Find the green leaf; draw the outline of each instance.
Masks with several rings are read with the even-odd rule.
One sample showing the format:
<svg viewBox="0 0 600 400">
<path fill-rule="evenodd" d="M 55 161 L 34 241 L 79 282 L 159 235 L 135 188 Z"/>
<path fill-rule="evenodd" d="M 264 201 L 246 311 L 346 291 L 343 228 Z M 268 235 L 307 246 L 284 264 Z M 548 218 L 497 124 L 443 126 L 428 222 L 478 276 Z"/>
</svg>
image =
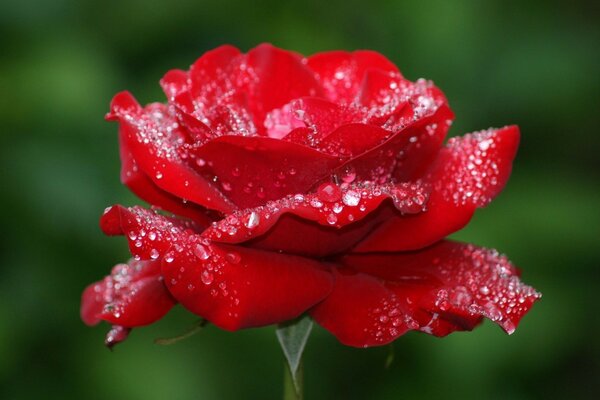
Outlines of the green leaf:
<svg viewBox="0 0 600 400">
<path fill-rule="evenodd" d="M 280 324 L 276 332 L 279 341 L 283 351 L 289 368 L 297 394 L 301 392 L 301 385 L 298 374 L 300 364 L 303 352 L 313 325 L 312 319 L 308 316 L 304 316 L 292 321 L 284 324 Z"/>
</svg>

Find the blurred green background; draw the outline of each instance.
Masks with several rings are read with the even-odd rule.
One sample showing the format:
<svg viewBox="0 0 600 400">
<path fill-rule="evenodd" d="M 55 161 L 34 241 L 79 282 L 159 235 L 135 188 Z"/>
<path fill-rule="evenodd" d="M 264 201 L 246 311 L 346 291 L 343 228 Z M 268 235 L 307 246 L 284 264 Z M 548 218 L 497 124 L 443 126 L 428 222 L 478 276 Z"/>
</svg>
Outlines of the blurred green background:
<svg viewBox="0 0 600 400">
<path fill-rule="evenodd" d="M 169 68 L 187 68 L 202 52 L 228 42 L 246 50 L 263 41 L 306 54 L 333 49 L 376 49 L 391 58 L 409 79 L 428 77 L 444 90 L 457 116 L 452 135 L 512 123 L 520 124 L 524 138 L 511 180 L 504 193 L 455 237 L 505 252 L 523 271 L 523 278 L 545 295 L 510 338 L 489 321 L 472 333 L 459 333 L 440 339 L 413 332 L 395 341 L 396 360 L 389 370 L 384 369 L 387 348 L 360 350 L 344 347 L 322 329 L 316 328 L 306 350 L 306 391 L 308 399 L 429 399 L 433 398 L 508 399 L 591 398 L 599 391 L 598 300 L 600 218 L 599 151 L 600 11 L 595 1 L 422 1 L 407 5 L 398 1 L 256 2 L 222 0 L 215 2 L 132 0 L 79 1 L 75 0 L 0 1 L 0 153 L 2 226 L 0 285 L 0 399 L 277 399 L 282 391 L 282 358 L 272 327 L 229 333 L 210 327 L 190 339 L 169 347 L 154 346 L 153 338 L 181 333 L 196 318 L 179 308 L 158 324 L 134 331 L 129 340 L 111 353 L 102 344 L 107 325 L 89 329 L 79 321 L 79 297 L 84 286 L 108 273 L 112 265 L 129 257 L 124 239 L 103 237 L 96 222 L 104 207 L 116 203 L 139 203 L 120 183 L 116 125 L 102 121 L 113 93 L 129 88 L 142 103 L 165 100 L 157 81 Z"/>
</svg>

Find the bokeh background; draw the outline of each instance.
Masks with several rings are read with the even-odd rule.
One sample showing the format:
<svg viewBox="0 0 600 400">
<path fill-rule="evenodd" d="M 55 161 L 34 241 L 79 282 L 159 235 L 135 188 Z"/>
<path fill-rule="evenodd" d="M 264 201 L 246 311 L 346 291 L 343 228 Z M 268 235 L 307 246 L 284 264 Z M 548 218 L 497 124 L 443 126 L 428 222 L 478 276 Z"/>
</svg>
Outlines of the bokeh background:
<svg viewBox="0 0 600 400">
<path fill-rule="evenodd" d="M 360 350 L 344 347 L 322 329 L 316 328 L 306 350 L 306 394 L 308 399 L 503 399 L 594 398 L 599 388 L 599 306 L 600 172 L 597 167 L 599 149 L 600 12 L 596 1 L 458 1 L 430 0 L 404 4 L 398 1 L 313 1 L 294 2 L 107 0 L 5 0 L 0 3 L 1 260 L 0 279 L 0 399 L 277 399 L 282 391 L 282 358 L 272 327 L 229 333 L 210 327 L 186 341 L 167 347 L 153 345 L 153 338 L 179 334 L 196 319 L 180 308 L 156 325 L 134 331 L 129 340 L 111 353 L 101 345 L 107 326 L 88 328 L 79 321 L 79 297 L 84 286 L 108 273 L 111 266 L 129 256 L 123 239 L 103 237 L 96 222 L 104 207 L 116 203 L 131 205 L 139 202 L 120 184 L 116 125 L 102 121 L 113 93 L 129 88 L 142 103 L 165 100 L 157 81 L 169 68 L 187 68 L 202 52 L 228 42 L 246 50 L 265 40 L 305 54 L 334 49 L 375 49 L 390 57 L 409 79 L 431 78 L 445 91 L 457 116 L 451 132 L 457 134 L 512 123 L 520 124 L 524 136 L 511 181 L 502 195 L 489 208 L 479 211 L 470 225 L 454 237 L 504 251 L 523 269 L 523 278 L 545 294 L 514 335 L 508 337 L 489 321 L 472 333 L 458 333 L 442 339 L 412 332 L 394 342 L 395 360 L 390 369 L 384 369 L 388 348 Z"/>
</svg>

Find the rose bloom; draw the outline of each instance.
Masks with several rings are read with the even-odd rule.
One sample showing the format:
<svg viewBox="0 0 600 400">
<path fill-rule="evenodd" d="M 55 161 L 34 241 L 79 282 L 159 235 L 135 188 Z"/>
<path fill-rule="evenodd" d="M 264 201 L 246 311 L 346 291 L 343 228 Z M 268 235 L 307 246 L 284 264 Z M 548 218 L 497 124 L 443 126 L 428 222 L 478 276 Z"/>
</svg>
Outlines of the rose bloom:
<svg viewBox="0 0 600 400">
<path fill-rule="evenodd" d="M 101 219 L 101 229 L 108 235 L 124 235 L 134 259 L 114 267 L 111 274 L 83 291 L 81 319 L 90 326 L 104 320 L 113 326 L 106 339 L 109 346 L 125 339 L 131 328 L 147 325 L 163 317 L 177 303 L 226 331 L 285 322 L 306 313 L 346 345 L 363 347 L 387 344 L 411 329 L 442 337 L 454 331 L 472 330 L 485 316 L 510 334 L 541 294 L 520 282 L 518 270 L 498 251 L 443 239 L 467 224 L 477 208 L 486 206 L 506 185 L 519 141 L 519 129 L 515 126 L 479 131 L 443 142 L 454 116 L 443 93 L 428 80 L 408 81 L 390 61 L 374 51 L 326 52 L 307 57 L 263 43 L 245 54 L 228 45 L 205 53 L 187 71 L 171 70 L 160 80 L 168 102 L 140 106 L 128 91 L 115 95 L 107 120 L 118 121 L 122 182 L 152 207 L 108 207 Z"/>
</svg>

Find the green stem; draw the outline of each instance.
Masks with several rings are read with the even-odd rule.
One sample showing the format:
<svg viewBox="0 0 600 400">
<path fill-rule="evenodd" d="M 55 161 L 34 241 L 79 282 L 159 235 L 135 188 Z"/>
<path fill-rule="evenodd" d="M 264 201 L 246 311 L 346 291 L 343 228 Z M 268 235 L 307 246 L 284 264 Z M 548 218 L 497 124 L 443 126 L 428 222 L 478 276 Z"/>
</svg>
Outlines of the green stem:
<svg viewBox="0 0 600 400">
<path fill-rule="evenodd" d="M 296 377 L 295 382 L 287 362 L 284 362 L 284 391 L 283 400 L 303 400 L 303 362 L 301 359 L 296 372 Z"/>
</svg>

